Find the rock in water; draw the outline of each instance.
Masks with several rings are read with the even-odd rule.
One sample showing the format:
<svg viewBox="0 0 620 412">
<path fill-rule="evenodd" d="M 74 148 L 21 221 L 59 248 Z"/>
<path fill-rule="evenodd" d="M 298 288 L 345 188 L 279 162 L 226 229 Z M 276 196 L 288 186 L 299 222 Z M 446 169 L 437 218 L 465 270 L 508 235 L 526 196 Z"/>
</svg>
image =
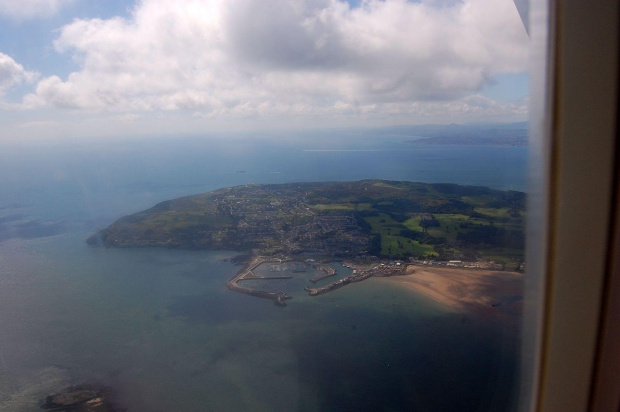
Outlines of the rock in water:
<svg viewBox="0 0 620 412">
<path fill-rule="evenodd" d="M 40 408 L 53 411 L 96 412 L 116 412 L 121 410 L 112 405 L 107 398 L 106 390 L 103 388 L 99 388 L 89 385 L 72 386 L 54 395 L 47 396 L 45 402 Z"/>
</svg>

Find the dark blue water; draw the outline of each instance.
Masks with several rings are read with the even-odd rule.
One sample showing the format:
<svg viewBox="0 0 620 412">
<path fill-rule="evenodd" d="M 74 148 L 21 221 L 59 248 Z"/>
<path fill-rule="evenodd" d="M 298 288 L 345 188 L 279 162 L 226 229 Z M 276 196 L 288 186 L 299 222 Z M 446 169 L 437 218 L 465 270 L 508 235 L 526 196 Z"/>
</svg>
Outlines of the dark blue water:
<svg viewBox="0 0 620 412">
<path fill-rule="evenodd" d="M 239 268 L 227 261 L 235 252 L 194 252 L 151 249 L 109 250 L 85 247 L 84 238 L 119 217 L 148 207 L 163 200 L 239 184 L 350 180 L 371 178 L 484 185 L 499 189 L 525 189 L 525 148 L 415 145 L 395 136 L 379 139 L 326 132 L 300 135 L 194 137 L 54 143 L 17 143 L 5 146 L 0 153 L 0 372 L 0 410 L 33 410 L 46 394 L 73 383 L 94 381 L 110 385 L 124 405 L 136 411 L 244 411 L 299 410 L 303 411 L 394 410 L 453 411 L 510 410 L 513 406 L 517 330 L 500 320 L 453 312 L 421 296 L 374 278 L 336 291 L 316 298 L 297 293 L 287 308 L 276 308 L 271 302 L 227 291 L 225 283 Z"/>
</svg>

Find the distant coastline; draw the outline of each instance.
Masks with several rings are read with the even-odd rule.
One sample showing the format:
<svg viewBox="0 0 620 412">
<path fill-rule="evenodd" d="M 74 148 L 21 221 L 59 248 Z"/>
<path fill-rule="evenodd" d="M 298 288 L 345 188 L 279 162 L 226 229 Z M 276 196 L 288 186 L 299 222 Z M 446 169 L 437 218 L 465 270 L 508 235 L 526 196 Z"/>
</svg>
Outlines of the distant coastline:
<svg viewBox="0 0 620 412">
<path fill-rule="evenodd" d="M 434 127 L 411 129 L 411 133 L 416 132 L 415 139 L 406 140 L 405 143 L 422 144 L 447 145 L 490 146 L 521 147 L 526 147 L 528 144 L 528 126 L 526 122 L 519 122 L 515 123 L 497 124 L 483 125 L 459 125 L 455 124 L 447 125 L 437 125 Z"/>
<path fill-rule="evenodd" d="M 520 147 L 527 147 L 527 135 L 521 135 L 519 136 L 497 137 L 465 136 L 439 136 L 406 141 L 406 143 L 423 144 L 450 145 L 461 145 L 484 146 L 482 145 L 493 146 Z"/>
</svg>

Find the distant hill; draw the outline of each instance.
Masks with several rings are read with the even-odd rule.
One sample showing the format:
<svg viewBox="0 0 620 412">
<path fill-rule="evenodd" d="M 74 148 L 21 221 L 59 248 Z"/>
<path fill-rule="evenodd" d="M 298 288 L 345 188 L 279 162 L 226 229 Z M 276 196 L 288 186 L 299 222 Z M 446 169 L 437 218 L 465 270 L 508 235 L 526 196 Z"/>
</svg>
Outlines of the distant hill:
<svg viewBox="0 0 620 412">
<path fill-rule="evenodd" d="M 250 185 L 234 187 L 163 202 L 148 210 L 124 217 L 89 238 L 87 244 L 111 247 L 160 247 L 190 249 L 256 250 L 262 255 L 295 255 L 345 257 L 366 255 L 391 258 L 413 257 L 447 259 L 492 259 L 512 263 L 523 259 L 525 193 L 493 190 L 483 187 L 372 180 L 355 182 L 299 183 L 272 185 Z"/>
</svg>

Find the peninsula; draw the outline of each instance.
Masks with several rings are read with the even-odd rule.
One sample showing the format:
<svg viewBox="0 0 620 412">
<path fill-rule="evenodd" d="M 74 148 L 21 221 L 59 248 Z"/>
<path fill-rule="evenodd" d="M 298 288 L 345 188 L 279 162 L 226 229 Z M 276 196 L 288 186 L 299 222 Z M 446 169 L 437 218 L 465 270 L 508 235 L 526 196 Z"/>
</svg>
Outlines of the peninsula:
<svg viewBox="0 0 620 412">
<path fill-rule="evenodd" d="M 228 284 L 230 289 L 270 299 L 281 306 L 289 298 L 284 291 L 270 292 L 242 286 L 240 282 L 255 279 L 283 279 L 287 276 L 258 276 L 252 271 L 263 263 L 299 262 L 315 266 L 321 271 L 309 281 L 316 283 L 337 273 L 325 263 L 347 260 L 360 267 L 350 275 L 323 286 L 307 289 L 312 296 L 373 276 L 389 276 L 406 273 L 408 263 L 461 266 L 490 268 L 496 270 L 520 270 L 523 264 L 525 194 L 521 192 L 493 190 L 485 187 L 378 180 L 365 180 L 354 182 L 297 183 L 273 185 L 244 185 L 162 202 L 147 210 L 124 217 L 89 238 L 87 244 L 108 247 L 160 247 L 202 250 L 224 250 L 253 251 L 250 261 Z"/>
</svg>

